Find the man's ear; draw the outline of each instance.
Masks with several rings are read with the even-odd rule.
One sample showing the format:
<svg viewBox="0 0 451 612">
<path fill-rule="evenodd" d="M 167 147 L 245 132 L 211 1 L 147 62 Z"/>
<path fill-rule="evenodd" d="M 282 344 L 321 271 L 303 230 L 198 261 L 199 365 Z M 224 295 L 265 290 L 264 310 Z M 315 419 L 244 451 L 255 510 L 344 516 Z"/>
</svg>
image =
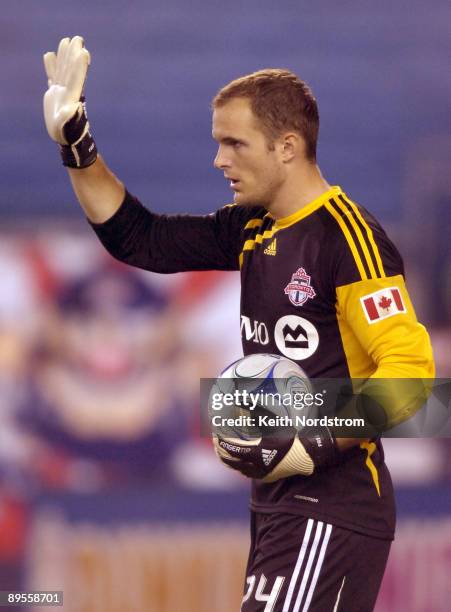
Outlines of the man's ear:
<svg viewBox="0 0 451 612">
<path fill-rule="evenodd" d="M 298 133 L 290 132 L 283 135 L 280 140 L 280 150 L 283 163 L 289 163 L 296 157 L 303 153 L 305 148 L 304 142 L 302 138 Z"/>
</svg>

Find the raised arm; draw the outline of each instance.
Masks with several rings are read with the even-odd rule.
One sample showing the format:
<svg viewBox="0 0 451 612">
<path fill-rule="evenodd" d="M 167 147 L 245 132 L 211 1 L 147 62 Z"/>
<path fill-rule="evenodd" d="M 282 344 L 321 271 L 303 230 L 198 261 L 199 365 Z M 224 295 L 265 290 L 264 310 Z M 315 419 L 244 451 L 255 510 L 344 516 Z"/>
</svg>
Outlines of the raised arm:
<svg viewBox="0 0 451 612">
<path fill-rule="evenodd" d="M 44 111 L 46 126 L 50 137 L 59 144 L 63 164 L 67 167 L 74 191 L 80 203 L 100 240 L 112 256 L 130 265 L 161 273 L 170 273 L 191 270 L 237 270 L 239 266 L 239 256 L 246 237 L 246 232 L 255 225 L 246 225 L 252 217 L 264 215 L 265 210 L 239 206 L 227 206 L 210 215 L 172 215 L 158 214 L 146 208 L 126 190 L 121 181 L 112 173 L 98 153 L 87 118 L 83 90 L 90 61 L 90 56 L 80 36 L 62 39 L 56 53 L 50 52 L 43 56 L 48 79 L 48 89 L 44 96 Z"/>
<path fill-rule="evenodd" d="M 60 145 L 63 164 L 67 167 L 75 193 L 88 218 L 95 223 L 103 223 L 117 211 L 124 198 L 125 192 L 124 186 L 109 169 L 101 157 L 97 153 L 97 149 L 90 130 L 83 93 L 84 86 L 90 62 L 90 54 L 84 46 L 83 37 L 76 36 L 71 39 L 67 38 L 62 39 L 56 52 L 49 52 L 44 55 L 44 63 L 48 80 L 48 89 L 44 97 L 44 113 L 46 125 L 50 137 Z"/>
</svg>

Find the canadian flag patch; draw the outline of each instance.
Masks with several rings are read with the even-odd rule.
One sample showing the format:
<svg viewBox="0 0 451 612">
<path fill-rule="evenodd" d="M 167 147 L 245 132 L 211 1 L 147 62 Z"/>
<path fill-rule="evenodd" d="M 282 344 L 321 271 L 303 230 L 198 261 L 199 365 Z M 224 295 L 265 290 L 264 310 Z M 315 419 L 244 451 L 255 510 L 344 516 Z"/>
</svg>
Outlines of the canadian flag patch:
<svg viewBox="0 0 451 612">
<path fill-rule="evenodd" d="M 401 293 L 398 287 L 392 287 L 377 291 L 371 294 L 361 297 L 360 300 L 367 319 L 370 324 L 397 314 L 406 312 L 406 308 L 402 299 Z"/>
</svg>

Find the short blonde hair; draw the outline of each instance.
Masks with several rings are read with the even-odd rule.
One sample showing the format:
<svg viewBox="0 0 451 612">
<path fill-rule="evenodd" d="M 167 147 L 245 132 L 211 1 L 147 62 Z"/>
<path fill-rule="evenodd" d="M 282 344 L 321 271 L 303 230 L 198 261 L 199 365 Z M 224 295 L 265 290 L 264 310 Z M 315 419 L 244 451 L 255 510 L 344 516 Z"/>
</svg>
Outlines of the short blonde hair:
<svg viewBox="0 0 451 612">
<path fill-rule="evenodd" d="M 249 99 L 252 111 L 261 123 L 262 129 L 271 144 L 283 133 L 290 130 L 297 132 L 303 137 L 306 147 L 306 157 L 311 161 L 316 161 L 316 151 L 319 128 L 319 114 L 316 100 L 309 86 L 292 72 L 285 69 L 264 69 L 241 77 L 230 82 L 217 93 L 212 102 L 213 109 L 223 106 L 233 98 L 244 98 Z"/>
</svg>

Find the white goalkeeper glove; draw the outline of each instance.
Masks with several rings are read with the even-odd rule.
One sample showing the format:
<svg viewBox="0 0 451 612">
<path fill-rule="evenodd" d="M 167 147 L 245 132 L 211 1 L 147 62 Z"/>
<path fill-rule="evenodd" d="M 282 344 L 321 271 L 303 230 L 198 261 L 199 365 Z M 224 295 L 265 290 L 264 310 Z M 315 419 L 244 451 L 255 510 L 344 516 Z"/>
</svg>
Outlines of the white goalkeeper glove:
<svg viewBox="0 0 451 612">
<path fill-rule="evenodd" d="M 90 54 L 84 47 L 83 37 L 76 36 L 71 39 L 66 37 L 60 41 L 57 52 L 49 52 L 44 55 L 44 63 L 48 79 L 48 89 L 44 96 L 44 114 L 47 130 L 51 138 L 59 144 L 64 165 L 73 168 L 83 168 L 93 164 L 97 157 L 97 151 L 95 143 L 90 133 L 83 96 L 83 90 L 90 61 Z"/>
<path fill-rule="evenodd" d="M 314 431 L 301 436 L 296 432 L 293 436 L 283 435 L 246 440 L 231 438 L 225 438 L 215 435 L 213 440 L 216 453 L 222 462 L 246 476 L 252 478 L 261 479 L 265 482 L 273 482 L 282 478 L 298 475 L 309 476 L 316 470 L 325 468 L 338 462 L 340 455 L 334 436 L 328 427 L 321 427 Z"/>
</svg>

